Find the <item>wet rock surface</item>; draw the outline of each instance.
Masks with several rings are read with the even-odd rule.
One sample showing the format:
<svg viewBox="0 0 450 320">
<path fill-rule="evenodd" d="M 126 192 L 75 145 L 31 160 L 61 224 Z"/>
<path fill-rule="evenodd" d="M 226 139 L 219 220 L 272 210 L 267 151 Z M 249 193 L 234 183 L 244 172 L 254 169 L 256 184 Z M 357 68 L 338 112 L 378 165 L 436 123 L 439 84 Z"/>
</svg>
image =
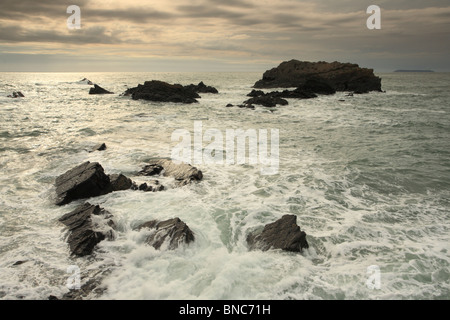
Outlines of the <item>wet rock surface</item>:
<svg viewBox="0 0 450 320">
<path fill-rule="evenodd" d="M 189 164 L 183 163 L 182 162 L 178 163 L 167 159 L 156 159 L 149 162 L 139 173 L 140 175 L 147 176 L 153 176 L 157 174 L 162 174 L 167 177 L 172 177 L 176 180 L 178 185 L 184 185 L 189 184 L 194 181 L 199 181 L 203 179 L 203 172 L 194 167 Z"/>
<path fill-rule="evenodd" d="M 152 246 L 156 249 L 160 249 L 163 244 L 167 241 L 169 250 L 173 250 L 177 248 L 182 244 L 188 244 L 195 240 L 194 234 L 186 224 L 178 218 L 175 218 L 164 221 L 159 221 L 155 220 L 147 222 L 137 227 L 137 230 L 141 230 L 145 228 L 152 230 L 156 230 L 146 239 L 146 243 Z"/>
<path fill-rule="evenodd" d="M 250 233 L 247 237 L 247 243 L 250 250 L 259 250 L 266 251 L 270 249 L 281 249 L 287 251 L 298 252 L 302 252 L 302 249 L 310 247 L 309 246 L 306 240 L 306 233 L 302 231 L 296 222 L 297 217 L 293 215 L 284 215 L 282 218 L 272 223 L 265 225 L 262 231 L 255 231 Z"/>
<path fill-rule="evenodd" d="M 109 212 L 97 205 L 92 205 L 89 203 L 85 203 L 74 210 L 62 216 L 62 217 L 58 220 L 68 228 L 69 235 L 67 240 L 71 254 L 72 255 L 80 257 L 92 254 L 95 247 L 98 243 L 105 239 L 112 240 L 114 237 L 115 222 L 112 220 L 113 216 Z"/>
<path fill-rule="evenodd" d="M 111 184 L 110 178 L 106 175 L 102 166 L 96 162 L 92 163 L 88 161 L 70 170 L 56 178 L 55 184 L 57 197 L 56 202 L 57 205 L 62 205 L 67 204 L 75 200 L 99 196 L 107 194 L 113 191 L 113 187 Z"/>
</svg>

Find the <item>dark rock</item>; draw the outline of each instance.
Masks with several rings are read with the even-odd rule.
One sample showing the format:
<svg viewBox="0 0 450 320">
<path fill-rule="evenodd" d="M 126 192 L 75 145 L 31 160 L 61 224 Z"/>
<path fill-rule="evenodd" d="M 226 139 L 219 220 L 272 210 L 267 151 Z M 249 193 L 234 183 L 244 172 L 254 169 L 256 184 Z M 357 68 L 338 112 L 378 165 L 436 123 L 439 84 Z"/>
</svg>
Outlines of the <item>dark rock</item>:
<svg viewBox="0 0 450 320">
<path fill-rule="evenodd" d="M 13 98 L 17 98 L 26 97 L 19 91 L 17 92 L 13 92 L 12 95 L 8 95 L 7 97 Z"/>
<path fill-rule="evenodd" d="M 144 175 L 153 175 L 153 173 L 159 171 L 158 174 L 162 172 L 164 176 L 168 176 L 172 177 L 177 181 L 179 185 L 185 185 L 190 183 L 193 181 L 198 181 L 202 180 L 203 176 L 202 171 L 198 170 L 197 168 L 185 163 L 176 163 L 170 160 L 166 159 L 157 159 L 150 162 L 139 174 Z M 162 170 L 159 169 L 162 168 Z"/>
<path fill-rule="evenodd" d="M 144 228 L 153 229 L 157 230 L 146 239 L 146 243 L 153 246 L 155 249 L 159 249 L 165 241 L 168 241 L 168 246 L 169 250 L 173 250 L 177 248 L 180 244 L 184 243 L 188 244 L 195 240 L 194 234 L 186 224 L 178 218 L 176 218 L 163 221 L 159 221 L 155 220 L 147 222 L 139 226 L 136 230 L 140 230 Z"/>
<path fill-rule="evenodd" d="M 108 91 L 101 87 L 96 84 L 94 84 L 94 88 L 91 88 L 89 92 L 89 94 L 113 94 L 113 92 Z"/>
<path fill-rule="evenodd" d="M 265 93 L 261 90 L 253 90 L 246 96 L 251 97 L 256 97 L 265 95 Z"/>
<path fill-rule="evenodd" d="M 98 162 L 92 163 L 88 161 L 70 170 L 56 178 L 56 184 L 55 182 L 57 196 L 56 203 L 58 205 L 63 205 L 75 200 L 87 198 L 104 195 L 113 191 L 113 188 L 111 184 L 110 179 L 104 172 L 103 168 Z"/>
<path fill-rule="evenodd" d="M 227 108 L 234 107 L 234 105 L 232 104 L 227 104 L 226 106 Z"/>
<path fill-rule="evenodd" d="M 261 232 L 252 232 L 247 237 L 247 241 L 250 250 L 259 249 L 265 251 L 272 249 L 281 249 L 286 251 L 301 252 L 303 248 L 308 248 L 309 246 L 306 240 L 306 233 L 300 230 L 300 228 L 296 222 L 297 217 L 294 215 L 284 215 L 282 218 L 273 223 L 267 224 Z"/>
<path fill-rule="evenodd" d="M 131 189 L 133 185 L 133 181 L 122 174 L 111 174 L 109 176 L 113 191 L 120 191 L 127 190 Z"/>
<path fill-rule="evenodd" d="M 48 300 L 59 300 L 56 296 L 52 295 L 51 294 L 48 298 Z"/>
<path fill-rule="evenodd" d="M 304 90 L 300 87 L 292 91 L 288 90 L 284 90 L 284 91 L 280 93 L 278 92 L 270 93 L 273 95 L 278 96 L 283 98 L 300 99 L 308 99 L 317 98 L 317 95 L 313 92 L 308 90 Z"/>
<path fill-rule="evenodd" d="M 321 78 L 310 78 L 306 80 L 304 84 L 297 88 L 295 91 L 304 92 L 308 92 L 316 94 L 329 95 L 335 94 L 336 90 L 328 83 L 328 81 Z"/>
<path fill-rule="evenodd" d="M 154 81 L 146 81 L 143 85 L 139 84 L 138 87 L 128 89 L 123 95 L 131 95 L 132 99 L 136 100 L 140 99 L 158 102 L 165 102 L 184 103 L 188 104 L 193 103 L 197 103 L 196 98 L 201 98 L 198 94 L 189 89 L 182 86 L 178 84 L 170 84 L 165 82 L 153 80 Z"/>
<path fill-rule="evenodd" d="M 263 78 L 255 83 L 254 88 L 279 88 L 300 87 L 305 84 L 307 80 L 312 79 L 324 81 L 330 85 L 335 91 L 359 91 L 363 92 L 376 91 L 381 91 L 381 78 L 374 76 L 373 69 L 361 68 L 356 64 L 335 62 L 330 63 L 326 62 L 311 62 L 293 60 L 282 63 L 277 67 L 267 71 L 263 74 Z"/>
<path fill-rule="evenodd" d="M 107 147 L 105 143 L 100 143 L 102 144 L 97 145 L 94 147 L 93 147 L 91 152 L 98 151 L 103 151 L 107 149 Z"/>
<path fill-rule="evenodd" d="M 23 264 L 29 261 L 27 260 L 23 260 L 25 261 L 18 260 L 20 261 L 16 261 L 13 265 L 14 266 L 22 265 Z"/>
<path fill-rule="evenodd" d="M 112 240 L 114 237 L 114 231 L 115 225 L 112 219 L 112 215 L 107 211 L 97 205 L 92 205 L 89 203 L 85 203 L 77 208 L 73 211 L 62 216 L 59 221 L 68 227 L 69 232 L 69 236 L 67 240 L 72 255 L 79 256 L 83 256 L 90 255 L 98 243 L 105 239 Z"/>
<path fill-rule="evenodd" d="M 153 164 L 151 165 L 147 165 L 138 173 L 141 175 L 148 176 L 159 175 L 164 169 L 161 165 Z"/>
<path fill-rule="evenodd" d="M 277 105 L 288 105 L 288 101 L 282 98 L 275 95 L 267 94 L 266 95 L 254 97 L 244 102 L 244 104 L 250 105 L 254 104 L 261 105 L 265 107 L 274 107 Z"/>
<path fill-rule="evenodd" d="M 201 82 L 197 85 L 191 84 L 184 87 L 196 93 L 207 93 L 218 94 L 218 90 L 215 88 L 211 86 L 207 86 L 202 82 Z"/>
<path fill-rule="evenodd" d="M 153 184 L 149 185 L 146 183 L 141 184 L 138 188 L 138 190 L 146 192 L 156 192 L 165 190 L 165 188 L 164 186 L 160 184 L 158 180 L 155 180 L 151 182 Z"/>
</svg>

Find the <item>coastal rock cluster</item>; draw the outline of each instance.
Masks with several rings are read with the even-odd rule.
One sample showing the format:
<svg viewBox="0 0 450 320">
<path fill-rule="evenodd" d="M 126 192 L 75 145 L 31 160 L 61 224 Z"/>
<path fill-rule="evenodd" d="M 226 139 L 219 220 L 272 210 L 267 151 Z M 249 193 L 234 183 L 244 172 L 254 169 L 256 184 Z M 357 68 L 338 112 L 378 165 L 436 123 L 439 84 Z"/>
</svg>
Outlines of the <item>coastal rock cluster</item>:
<svg viewBox="0 0 450 320">
<path fill-rule="evenodd" d="M 214 87 L 208 86 L 201 82 L 197 85 L 192 84 L 185 86 L 178 84 L 171 84 L 161 81 L 154 80 L 150 81 L 146 81 L 143 85 L 139 84 L 137 87 L 127 89 L 122 95 L 125 96 L 131 96 L 133 100 L 140 100 L 140 99 L 157 102 L 167 102 L 191 104 L 192 103 L 198 103 L 198 98 L 201 98 L 198 93 L 208 93 L 217 94 L 218 90 Z"/>
<path fill-rule="evenodd" d="M 145 81 L 144 84 L 138 84 L 138 86 L 127 89 L 121 96 L 129 96 L 134 100 L 144 100 L 156 102 L 167 102 L 191 104 L 192 103 L 198 103 L 198 99 L 202 97 L 198 93 L 206 93 L 217 94 L 219 93 L 217 89 L 211 86 L 206 85 L 202 82 L 196 85 L 192 84 L 184 86 L 179 84 L 169 84 L 169 83 L 157 80 Z M 79 82 L 95 86 L 89 90 L 89 94 L 93 95 L 112 94 L 114 93 L 103 88 L 89 80 L 85 78 Z"/>
<path fill-rule="evenodd" d="M 110 208 L 106 209 L 85 201 L 89 199 L 120 191 L 145 192 L 164 192 L 167 188 L 157 180 L 151 180 L 138 184 L 123 174 L 107 174 L 100 163 L 86 161 L 58 176 L 55 181 L 55 205 L 62 206 L 77 201 L 84 200 L 76 208 L 59 218 L 59 222 L 64 225 L 67 233 L 66 238 L 71 257 L 84 257 L 94 254 L 97 246 L 101 241 L 114 241 L 118 233 L 114 216 Z M 339 91 L 348 91 L 348 95 L 373 91 L 381 91 L 381 79 L 375 76 L 372 69 L 364 69 L 355 64 L 334 62 L 306 62 L 293 60 L 282 63 L 276 68 L 266 71 L 261 79 L 255 83 L 247 99 L 237 107 L 253 109 L 258 105 L 271 108 L 280 105 L 288 105 L 288 99 L 313 99 L 321 95 L 332 95 Z M 280 250 L 300 253 L 309 247 L 305 233 L 297 223 L 297 215 L 284 215 L 280 219 L 257 228 L 247 234 L 245 240 L 248 250 Z M 157 102 L 187 103 L 197 103 L 201 93 L 217 94 L 218 90 L 201 82 L 195 85 L 170 84 L 162 81 L 152 80 L 126 90 L 122 95 L 136 100 L 140 99 Z M 145 243 L 157 250 L 175 250 L 181 246 L 187 245 L 195 241 L 195 234 L 187 224 L 178 217 L 167 217 L 167 220 L 153 220 L 142 223 L 134 229 L 139 232 L 146 230 Z M 134 175 L 144 177 L 172 177 L 177 188 L 202 181 L 203 173 L 197 168 L 185 163 L 176 163 L 168 159 L 153 159 Z M 99 289 L 99 279 L 90 279 L 79 291 L 66 294 L 63 299 L 81 299 L 91 291 Z M 90 94 L 113 94 L 88 80 L 83 78 L 84 83 L 95 86 L 90 89 Z M 91 152 L 107 150 L 105 143 L 94 147 Z M 287 88 L 281 91 L 266 92 L 259 89 L 272 89 L 274 88 Z M 226 107 L 234 107 L 230 104 Z"/>
<path fill-rule="evenodd" d="M 297 88 L 294 90 L 289 90 L 270 92 L 266 93 L 261 90 L 254 90 L 247 95 L 252 98 L 245 101 L 237 107 L 255 109 L 254 105 L 260 105 L 266 107 L 275 107 L 278 105 L 288 105 L 287 99 L 311 99 L 316 98 L 320 95 L 330 95 L 334 94 L 338 91 L 348 91 L 351 93 L 361 94 L 373 91 L 381 92 L 381 79 L 375 76 L 372 69 L 360 68 L 357 64 L 334 62 L 330 63 L 326 62 L 311 62 L 293 60 L 282 63 L 277 67 L 267 71 L 263 74 L 263 78 L 255 83 L 253 88 L 258 89 L 289 88 Z M 230 103 L 227 107 L 234 107 Z"/>
<path fill-rule="evenodd" d="M 56 178 L 55 184 L 56 188 L 56 205 L 62 206 L 76 200 L 92 198 L 113 192 L 126 190 L 157 191 L 162 191 L 166 188 L 155 181 L 149 187 L 146 182 L 139 186 L 130 179 L 122 174 L 115 174 L 107 175 L 100 163 L 87 161 L 69 170 Z M 114 239 L 115 224 L 113 220 L 113 215 L 104 209 L 86 202 L 59 219 L 60 222 L 67 226 L 69 233 L 68 241 L 71 254 L 77 256 L 83 256 L 91 254 L 97 244 L 101 241 L 107 239 Z M 305 235 L 296 224 L 296 216 L 284 216 L 280 221 L 266 226 L 261 233 L 253 233 L 248 236 L 247 241 L 251 250 L 258 248 L 265 251 L 270 248 L 301 252 L 301 248 L 308 248 Z M 158 250 L 167 238 L 169 242 L 168 249 L 176 249 L 180 243 L 189 243 L 194 241 L 194 234 L 185 223 L 178 218 L 174 218 L 164 221 L 150 221 L 139 226 L 138 230 L 145 228 L 157 230 L 147 240 L 147 242 Z M 202 171 L 186 163 L 175 163 L 167 159 L 155 159 L 138 172 L 137 175 L 148 176 L 162 175 L 174 178 L 177 186 L 184 186 L 194 182 L 200 182 L 203 178 Z"/>
</svg>

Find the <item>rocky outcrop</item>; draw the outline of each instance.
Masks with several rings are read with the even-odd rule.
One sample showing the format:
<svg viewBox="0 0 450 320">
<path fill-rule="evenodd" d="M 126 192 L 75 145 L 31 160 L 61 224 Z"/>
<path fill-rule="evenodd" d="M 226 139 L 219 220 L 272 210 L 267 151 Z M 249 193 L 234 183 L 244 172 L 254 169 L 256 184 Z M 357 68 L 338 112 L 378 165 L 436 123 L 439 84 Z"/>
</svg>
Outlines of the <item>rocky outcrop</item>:
<svg viewBox="0 0 450 320">
<path fill-rule="evenodd" d="M 69 233 L 67 240 L 71 254 L 80 257 L 92 254 L 95 247 L 99 242 L 106 239 L 110 240 L 114 239 L 114 231 L 115 225 L 112 219 L 112 215 L 107 211 L 97 205 L 92 205 L 89 203 L 85 203 L 71 212 L 66 214 L 58 220 L 66 226 L 67 226 Z"/>
<path fill-rule="evenodd" d="M 57 178 L 55 183 L 57 196 L 56 203 L 58 205 L 62 205 L 67 204 L 75 200 L 87 198 L 104 195 L 113 191 L 113 187 L 109 177 L 105 174 L 102 166 L 96 162 L 92 163 L 88 161 L 68 171 Z"/>
<path fill-rule="evenodd" d="M 188 244 L 195 240 L 194 234 L 186 224 L 178 218 L 175 218 L 164 221 L 159 221 L 155 220 L 147 222 L 137 227 L 137 230 L 140 230 L 144 228 L 150 229 L 155 231 L 146 239 L 146 243 L 152 246 L 156 249 L 160 249 L 162 245 L 166 242 L 168 243 L 168 249 L 173 250 L 177 248 L 183 243 Z"/>
<path fill-rule="evenodd" d="M 247 242 L 250 250 L 258 249 L 264 251 L 271 249 L 281 249 L 287 251 L 298 252 L 302 252 L 302 249 L 310 247 L 309 246 L 306 240 L 306 233 L 300 230 L 300 228 L 296 222 L 297 217 L 294 215 L 284 215 L 282 218 L 273 223 L 267 224 L 262 231 L 254 231 L 247 236 Z"/>
<path fill-rule="evenodd" d="M 197 93 L 181 85 L 177 84 L 170 84 L 165 82 L 153 80 L 151 81 L 146 81 L 143 85 L 139 84 L 137 87 L 131 88 L 125 91 L 123 95 L 126 96 L 131 96 L 135 101 L 140 99 L 157 102 L 167 102 L 182 103 L 189 104 L 198 102 L 196 99 L 201 97 Z"/>
<path fill-rule="evenodd" d="M 208 86 L 206 85 L 202 82 L 201 82 L 197 85 L 191 84 L 184 87 L 196 93 L 208 93 L 217 94 L 219 93 L 217 89 L 211 86 Z"/>
<path fill-rule="evenodd" d="M 279 88 L 300 87 L 305 84 L 308 80 L 313 79 L 320 82 L 324 81 L 330 85 L 335 91 L 355 91 L 360 92 L 381 91 L 381 78 L 374 76 L 373 69 L 361 68 L 356 64 L 335 62 L 330 63 L 326 62 L 310 62 L 304 61 L 292 60 L 282 63 L 277 67 L 267 71 L 263 74 L 263 78 L 255 83 L 254 88 Z"/>
<path fill-rule="evenodd" d="M 190 183 L 194 181 L 198 181 L 202 180 L 203 176 L 202 171 L 198 170 L 197 168 L 185 163 L 176 163 L 170 160 L 166 159 L 157 159 L 152 161 L 141 170 L 138 174 L 145 176 L 151 176 L 156 175 L 161 173 L 165 176 L 173 177 L 179 185 L 185 185 Z"/>
<path fill-rule="evenodd" d="M 94 88 L 91 88 L 89 92 L 89 94 L 113 94 L 113 92 L 111 92 L 101 87 L 96 84 L 94 84 Z"/>
</svg>

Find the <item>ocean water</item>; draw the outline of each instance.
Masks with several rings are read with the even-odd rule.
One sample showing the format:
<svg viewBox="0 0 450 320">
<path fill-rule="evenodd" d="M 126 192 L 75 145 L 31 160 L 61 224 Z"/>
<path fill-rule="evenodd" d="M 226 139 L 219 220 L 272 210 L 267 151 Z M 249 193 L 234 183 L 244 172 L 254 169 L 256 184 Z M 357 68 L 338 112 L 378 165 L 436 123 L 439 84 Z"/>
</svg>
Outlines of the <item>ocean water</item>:
<svg viewBox="0 0 450 320">
<path fill-rule="evenodd" d="M 207 300 L 250 299 L 283 300 L 288 299 L 450 299 L 450 74 L 381 74 L 384 92 L 347 97 L 342 93 L 310 100 L 289 100 L 289 105 L 270 109 L 257 106 L 256 110 L 224 107 L 229 103 L 242 103 L 261 73 L 0 73 L 0 299 L 47 299 L 49 295 L 60 297 L 67 292 L 68 267 L 75 265 L 80 269 L 82 284 L 95 277 L 102 279 L 103 295 L 91 295 L 86 299 L 203 299 Z M 204 180 L 197 184 L 155 193 L 122 191 L 87 200 L 112 212 L 118 228 L 115 241 L 101 241 L 92 257 L 70 258 L 64 226 L 57 219 L 85 201 L 80 200 L 61 207 L 53 205 L 55 177 L 85 161 L 97 161 L 110 173 L 123 173 L 139 183 L 146 180 L 136 174 L 152 157 L 170 157 L 175 143 L 170 140 L 176 128 L 194 133 L 194 121 L 201 121 L 204 130 L 217 129 L 224 133 L 229 129 L 279 129 L 279 172 L 275 175 L 262 175 L 258 165 L 206 164 L 195 165 L 204 173 Z M 286 214 L 295 214 L 302 230 L 306 232 L 310 248 L 299 254 L 273 250 L 265 252 L 248 251 L 245 238 L 251 230 L 276 220 Z M 218 88 L 220 95 L 202 94 L 198 104 L 187 105 L 152 103 L 119 96 L 127 88 L 152 79 L 184 84 L 203 82 Z M 173 251 L 157 250 L 145 244 L 145 232 L 132 231 L 139 223 L 154 219 L 167 219 L 180 217 L 195 233 L 196 241 Z M 116 94 L 97 96 L 87 94 L 91 86 L 79 82 L 85 77 Z M 89 153 L 90 148 L 104 141 L 108 147 L 107 151 Z M 14 91 L 22 91 L 26 97 L 21 99 L 6 98 Z"/>
</svg>

